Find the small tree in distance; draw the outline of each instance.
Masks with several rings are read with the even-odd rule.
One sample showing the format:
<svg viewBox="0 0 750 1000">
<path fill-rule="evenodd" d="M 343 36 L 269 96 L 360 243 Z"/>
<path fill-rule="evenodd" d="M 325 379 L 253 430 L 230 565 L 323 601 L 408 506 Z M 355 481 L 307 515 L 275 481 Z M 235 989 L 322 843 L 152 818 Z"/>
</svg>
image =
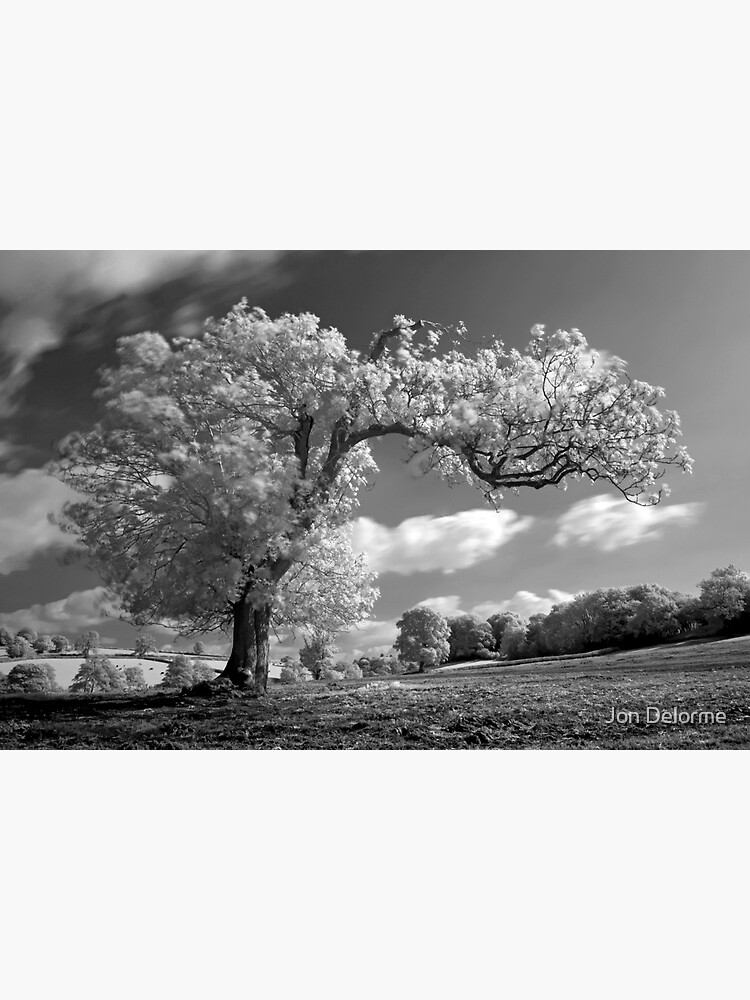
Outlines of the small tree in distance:
<svg viewBox="0 0 750 1000">
<path fill-rule="evenodd" d="M 87 657 L 92 653 L 99 649 L 100 639 L 98 632 L 91 630 L 77 637 L 75 641 L 75 650 Z"/>
<path fill-rule="evenodd" d="M 197 641 L 193 647 L 193 653 L 199 656 L 205 655 L 206 652 L 204 644 L 202 641 Z"/>
<path fill-rule="evenodd" d="M 51 637 L 52 647 L 55 652 L 62 653 L 67 651 L 72 647 L 67 637 L 61 634 L 56 634 Z"/>
<path fill-rule="evenodd" d="M 148 634 L 144 634 L 137 637 L 134 644 L 134 654 L 139 657 L 145 656 L 149 653 L 156 652 L 156 643 L 152 636 Z"/>
<path fill-rule="evenodd" d="M 126 690 L 128 686 L 125 673 L 107 657 L 102 655 L 90 654 L 81 665 L 69 687 L 70 692 L 89 694 L 100 692 L 114 692 Z"/>
<path fill-rule="evenodd" d="M 7 648 L 7 655 L 9 659 L 33 659 L 37 654 L 27 639 L 22 636 L 17 636 L 11 640 Z"/>
<path fill-rule="evenodd" d="M 404 613 L 396 625 L 400 632 L 393 647 L 398 651 L 398 660 L 405 664 L 413 664 L 418 666 L 419 672 L 424 672 L 425 668 L 448 661 L 450 653 L 450 630 L 447 622 L 441 615 L 423 604 Z"/>
</svg>

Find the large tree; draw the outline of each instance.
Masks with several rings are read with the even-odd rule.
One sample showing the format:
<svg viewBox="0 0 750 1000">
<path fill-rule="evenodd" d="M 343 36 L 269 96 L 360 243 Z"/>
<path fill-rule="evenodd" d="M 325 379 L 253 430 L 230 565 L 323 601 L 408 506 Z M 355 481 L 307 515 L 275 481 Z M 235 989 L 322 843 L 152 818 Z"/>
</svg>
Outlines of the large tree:
<svg viewBox="0 0 750 1000">
<path fill-rule="evenodd" d="M 397 316 L 391 327 L 374 335 L 366 353 L 352 350 L 336 329 L 322 329 L 312 314 L 273 318 L 241 302 L 224 320 L 208 322 L 202 338 L 170 341 L 155 333 L 142 333 L 119 341 L 119 367 L 105 373 L 99 395 L 105 411 L 92 432 L 72 435 L 62 446 L 56 473 L 86 498 L 66 506 L 62 524 L 79 536 L 92 561 L 135 622 L 176 621 L 184 631 L 231 627 L 232 649 L 224 675 L 261 693 L 267 682 L 269 627 L 283 614 L 300 622 L 313 611 L 316 583 L 321 574 L 346 575 L 358 567 L 353 558 L 342 558 L 341 530 L 350 520 L 358 492 L 375 470 L 368 442 L 394 434 L 406 439 L 420 468 L 477 485 L 494 504 L 506 488 L 560 486 L 573 477 L 607 481 L 635 503 L 659 502 L 656 485 L 667 465 L 689 468 L 687 452 L 676 446 L 678 416 L 655 408 L 662 391 L 628 377 L 619 358 L 598 359 L 578 331 L 549 333 L 536 327 L 527 352 L 507 351 L 498 340 L 470 357 L 456 346 L 441 352 L 439 324 Z M 339 618 L 362 609 L 351 586 L 352 603 Z"/>
</svg>

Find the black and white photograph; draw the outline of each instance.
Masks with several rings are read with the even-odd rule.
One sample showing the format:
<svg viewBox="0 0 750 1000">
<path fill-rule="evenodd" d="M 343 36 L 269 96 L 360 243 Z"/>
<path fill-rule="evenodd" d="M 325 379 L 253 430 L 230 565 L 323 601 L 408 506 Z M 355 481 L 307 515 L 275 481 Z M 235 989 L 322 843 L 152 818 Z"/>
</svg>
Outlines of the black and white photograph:
<svg viewBox="0 0 750 1000">
<path fill-rule="evenodd" d="M 750 282 L 746 27 L 738 4 L 664 1 L 425 4 L 415 0 L 304 4 L 40 3 L 3 10 L 0 262 L 0 990 L 11 1000 L 208 1000 L 250 996 L 254 1000 L 631 1000 L 730 998 L 743 993 L 746 927 L 737 912 L 749 888 L 745 755 L 750 746 L 750 450 Z"/>
<path fill-rule="evenodd" d="M 637 251 L 209 251 L 4 251 L 0 259 L 3 420 L 0 543 L 0 741 L 12 749 L 637 749 L 742 749 L 750 746 L 750 558 L 743 501 L 750 487 L 746 450 L 750 255 L 745 252 Z"/>
</svg>

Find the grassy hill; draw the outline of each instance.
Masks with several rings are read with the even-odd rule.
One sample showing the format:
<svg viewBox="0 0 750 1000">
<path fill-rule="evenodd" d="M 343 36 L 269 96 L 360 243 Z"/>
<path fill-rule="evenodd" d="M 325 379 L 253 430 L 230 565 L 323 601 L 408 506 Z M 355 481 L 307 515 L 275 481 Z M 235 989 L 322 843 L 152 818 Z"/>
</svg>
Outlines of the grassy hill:
<svg viewBox="0 0 750 1000">
<path fill-rule="evenodd" d="M 152 693 L 139 697 L 0 697 L 0 748 L 102 748 L 117 749 L 278 748 L 445 749 L 490 748 L 733 749 L 750 747 L 750 636 L 736 639 L 678 644 L 586 657 L 564 657 L 553 661 L 467 664 L 448 670 L 406 675 L 394 680 L 271 685 L 268 698 L 220 697 L 208 700 Z"/>
</svg>

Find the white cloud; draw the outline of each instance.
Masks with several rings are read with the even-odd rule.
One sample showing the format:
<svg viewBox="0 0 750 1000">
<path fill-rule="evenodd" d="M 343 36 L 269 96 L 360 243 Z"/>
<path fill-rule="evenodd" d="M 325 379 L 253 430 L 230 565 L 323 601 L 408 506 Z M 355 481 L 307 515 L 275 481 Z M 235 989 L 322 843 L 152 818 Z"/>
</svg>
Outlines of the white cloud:
<svg viewBox="0 0 750 1000">
<path fill-rule="evenodd" d="M 377 572 L 392 572 L 404 575 L 420 572 L 439 570 L 446 574 L 472 566 L 493 556 L 497 550 L 515 535 L 528 529 L 535 519 L 529 517 L 522 517 L 509 510 L 496 512 L 485 509 L 473 509 L 441 517 L 427 515 L 408 518 L 395 527 L 389 528 L 367 517 L 359 517 L 353 525 L 353 546 L 356 552 L 364 552 L 371 568 Z"/>
<path fill-rule="evenodd" d="M 50 547 L 65 547 L 73 544 L 72 536 L 66 535 L 56 526 L 49 523 L 47 516 L 49 512 L 59 510 L 63 503 L 76 498 L 75 492 L 58 480 L 48 475 L 41 469 L 26 469 L 15 475 L 0 472 L 0 574 L 7 574 L 27 566 L 33 555 Z"/>
<path fill-rule="evenodd" d="M 25 626 L 43 634 L 66 633 L 74 633 L 87 630 L 119 614 L 117 603 L 113 600 L 104 585 L 89 590 L 73 592 L 64 599 L 44 604 L 35 604 L 28 608 L 0 614 L 0 623 L 15 631 Z"/>
<path fill-rule="evenodd" d="M 557 520 L 558 529 L 552 540 L 554 544 L 564 547 L 572 543 L 590 545 L 607 552 L 645 541 L 652 541 L 661 537 L 667 525 L 690 525 L 697 521 L 706 505 L 701 502 L 671 505 L 638 506 L 623 499 L 606 496 L 597 496 L 576 503 Z"/>
<path fill-rule="evenodd" d="M 417 606 L 426 606 L 441 615 L 446 617 L 462 613 L 461 602 L 461 597 L 457 595 L 447 595 L 427 599 L 419 601 Z"/>
<path fill-rule="evenodd" d="M 554 604 L 562 603 L 570 600 L 576 595 L 556 589 L 549 589 L 546 593 L 550 596 L 544 597 L 525 590 L 519 590 L 510 598 L 495 602 L 487 602 L 476 605 L 469 610 L 485 620 L 497 612 L 512 611 L 527 619 L 537 613 L 548 614 Z"/>
</svg>

